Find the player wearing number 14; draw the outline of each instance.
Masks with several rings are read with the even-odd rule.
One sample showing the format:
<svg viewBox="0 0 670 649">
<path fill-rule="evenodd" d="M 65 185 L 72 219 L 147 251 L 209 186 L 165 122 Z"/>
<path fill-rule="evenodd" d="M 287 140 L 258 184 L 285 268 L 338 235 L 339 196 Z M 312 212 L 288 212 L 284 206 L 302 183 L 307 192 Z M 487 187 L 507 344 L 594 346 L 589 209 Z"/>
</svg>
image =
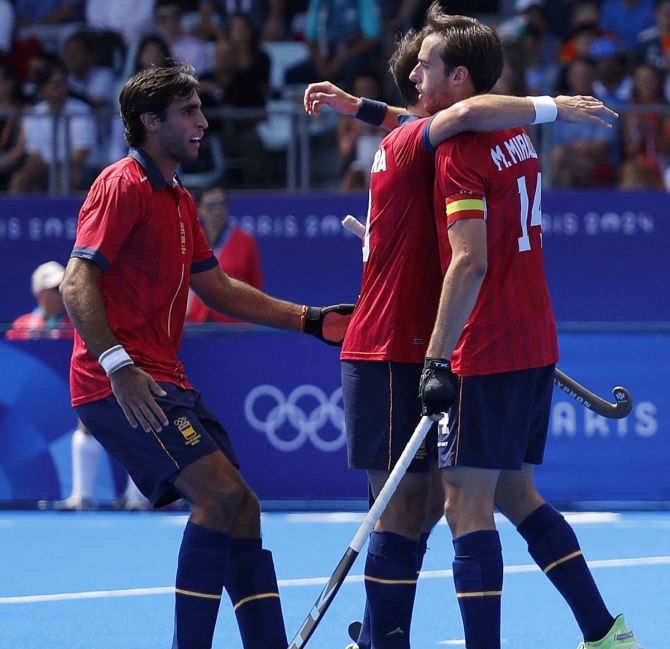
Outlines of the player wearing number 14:
<svg viewBox="0 0 670 649">
<path fill-rule="evenodd" d="M 419 388 L 423 414 L 434 417 L 449 409 L 449 422 L 438 434 L 438 459 L 446 495 L 445 512 L 452 533 L 454 549 L 453 576 L 468 649 L 499 649 L 503 565 L 500 542 L 493 516 L 494 505 L 517 527 L 534 559 L 571 608 L 585 640 L 579 648 L 618 649 L 642 649 L 619 616 L 615 619 L 609 612 L 592 577 L 572 528 L 536 491 L 533 472 L 543 459 L 549 420 L 555 363 L 558 359 L 557 333 L 543 266 L 541 224 L 541 174 L 536 151 L 522 128 L 481 133 L 465 132 L 443 143 L 436 150 L 434 202 L 441 261 L 445 275 L 436 319 Z M 415 82 L 425 105 L 457 103 L 477 91 L 478 80 L 493 62 L 472 56 L 468 61 L 460 54 L 475 28 L 464 18 L 429 12 L 430 34 L 423 40 L 418 63 L 410 78 Z M 556 108 L 538 98 L 536 113 Z"/>
<path fill-rule="evenodd" d="M 557 333 L 543 265 L 540 200 L 541 196 L 541 174 L 537 154 L 530 139 L 522 128 L 517 128 L 486 133 L 474 132 L 464 133 L 438 147 L 435 158 L 436 172 L 435 210 L 439 220 L 446 214 L 446 222 L 437 223 L 443 269 L 448 267 L 453 254 L 446 231 L 455 223 L 470 220 L 485 223 L 488 254 L 486 274 L 477 302 L 466 327 L 451 357 L 452 368 L 461 376 L 489 374 L 550 365 L 558 361 Z"/>
</svg>

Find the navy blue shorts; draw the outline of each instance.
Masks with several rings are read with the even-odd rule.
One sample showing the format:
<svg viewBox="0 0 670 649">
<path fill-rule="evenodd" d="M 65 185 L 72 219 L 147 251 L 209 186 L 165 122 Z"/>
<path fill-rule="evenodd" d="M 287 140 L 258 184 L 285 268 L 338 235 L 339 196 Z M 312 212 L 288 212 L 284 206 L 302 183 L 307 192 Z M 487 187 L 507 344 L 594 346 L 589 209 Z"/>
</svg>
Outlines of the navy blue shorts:
<svg viewBox="0 0 670 649">
<path fill-rule="evenodd" d="M 158 508 L 183 497 L 174 486 L 174 482 L 182 469 L 202 457 L 218 450 L 222 451 L 233 465 L 239 466 L 227 432 L 217 419 L 204 405 L 198 392 L 194 390 L 185 390 L 173 384 L 161 382 L 161 386 L 168 394 L 164 397 L 154 397 L 169 420 L 169 425 L 158 432 L 146 432 L 140 427 L 132 429 L 114 396 L 79 406 L 75 410 L 81 421 L 110 454 L 124 466 L 142 493 Z"/>
<path fill-rule="evenodd" d="M 421 408 L 418 392 L 422 364 L 375 361 L 342 361 L 341 370 L 349 468 L 390 471 L 397 461 L 421 418 Z M 429 433 L 409 467 L 408 472 L 426 473 L 430 471 L 431 463 L 436 461 L 436 425 Z"/>
<path fill-rule="evenodd" d="M 554 365 L 546 367 L 459 379 L 459 397 L 455 405 L 450 409 L 448 429 L 439 428 L 437 441 L 440 468 L 459 466 L 512 470 L 519 470 L 523 463 L 541 464 L 545 449 L 553 389 Z"/>
</svg>

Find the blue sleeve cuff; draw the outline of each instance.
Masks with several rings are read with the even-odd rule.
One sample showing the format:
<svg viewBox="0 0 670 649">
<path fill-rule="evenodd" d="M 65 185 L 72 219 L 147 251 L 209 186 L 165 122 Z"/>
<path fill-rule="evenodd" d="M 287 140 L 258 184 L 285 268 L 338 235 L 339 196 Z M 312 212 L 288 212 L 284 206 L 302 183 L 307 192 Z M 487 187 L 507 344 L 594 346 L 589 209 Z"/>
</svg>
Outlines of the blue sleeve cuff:
<svg viewBox="0 0 670 649">
<path fill-rule="evenodd" d="M 213 269 L 218 265 L 218 260 L 214 255 L 208 258 L 191 264 L 190 270 L 190 274 L 194 274 L 202 272 Z"/>
<path fill-rule="evenodd" d="M 111 265 L 110 261 L 98 251 L 93 249 L 87 248 L 75 247 L 70 256 L 74 258 L 79 258 L 91 261 L 100 267 L 102 271 L 106 271 Z"/>
<path fill-rule="evenodd" d="M 429 137 L 429 132 L 432 122 L 435 118 L 436 114 L 429 118 L 425 123 L 422 129 L 422 142 L 424 147 L 429 154 L 434 155 L 435 153 L 435 148 L 432 144 Z"/>
</svg>

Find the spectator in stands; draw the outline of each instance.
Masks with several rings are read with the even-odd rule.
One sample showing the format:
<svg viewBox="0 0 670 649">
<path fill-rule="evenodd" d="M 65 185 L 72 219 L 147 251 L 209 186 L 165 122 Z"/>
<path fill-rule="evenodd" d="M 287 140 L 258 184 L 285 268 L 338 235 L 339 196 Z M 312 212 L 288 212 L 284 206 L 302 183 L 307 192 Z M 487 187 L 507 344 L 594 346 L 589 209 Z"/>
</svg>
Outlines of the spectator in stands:
<svg viewBox="0 0 670 649">
<path fill-rule="evenodd" d="M 550 38 L 547 34 L 542 32 L 535 26 L 529 23 L 523 31 L 520 37 L 520 44 L 525 65 L 525 84 L 530 95 L 553 95 L 557 86 L 559 74 L 558 57 L 558 47 L 550 58 L 542 52 L 546 46 L 545 41 Z"/>
<path fill-rule="evenodd" d="M 18 317 L 7 332 L 6 337 L 11 340 L 24 340 L 40 338 L 56 339 L 61 338 L 73 338 L 73 328 L 66 311 L 58 289 L 64 275 L 65 268 L 56 261 L 48 261 L 38 266 L 34 271 L 31 277 L 31 289 L 37 305 L 31 312 Z"/>
<path fill-rule="evenodd" d="M 56 54 L 45 51 L 42 47 L 31 55 L 28 60 L 26 65 L 23 89 L 24 96 L 29 104 L 34 104 L 40 101 L 40 97 L 38 95 L 37 80 L 47 73 L 52 67 L 62 65 L 62 59 Z"/>
<path fill-rule="evenodd" d="M 185 32 L 182 23 L 184 15 L 180 0 L 157 0 L 154 11 L 155 21 L 158 32 L 167 43 L 172 57 L 194 67 L 198 76 L 210 70 L 212 66 L 210 51 L 206 42 L 199 38 Z"/>
<path fill-rule="evenodd" d="M 10 52 L 12 46 L 14 31 L 15 15 L 13 5 L 7 0 L 0 0 L 0 58 Z"/>
<path fill-rule="evenodd" d="M 590 58 L 595 61 L 596 78 L 593 85 L 593 94 L 609 107 L 614 109 L 629 102 L 632 92 L 633 82 L 627 71 L 626 57 L 619 44 L 615 39 L 607 36 L 602 36 L 593 41 L 590 51 Z"/>
<path fill-rule="evenodd" d="M 578 4 L 573 9 L 570 22 L 570 37 L 562 46 L 559 53 L 559 63 L 564 66 L 579 58 L 589 57 L 592 42 L 604 33 L 599 24 L 600 17 L 599 6 L 596 2 L 589 1 Z"/>
<path fill-rule="evenodd" d="M 166 59 L 170 57 L 170 50 L 165 40 L 157 34 L 148 34 L 143 37 L 139 43 L 134 61 L 132 67 L 132 72 L 129 74 L 133 74 L 152 65 L 158 65 Z"/>
<path fill-rule="evenodd" d="M 95 41 L 96 36 L 94 32 L 77 31 L 66 40 L 64 47 L 64 62 L 68 75 L 68 86 L 71 93 L 87 102 L 94 108 L 110 108 L 114 102 L 115 81 L 112 70 L 108 67 L 98 66 Z"/>
<path fill-rule="evenodd" d="M 491 92 L 498 94 L 518 96 L 524 96 L 529 94 L 526 85 L 526 63 L 523 58 L 523 53 L 520 43 L 516 42 L 503 43 L 504 55 L 504 61 L 501 75 Z"/>
<path fill-rule="evenodd" d="M 310 0 L 308 7 L 307 22 L 305 37 L 310 53 L 310 59 L 287 70 L 286 78 L 287 84 L 298 84 L 302 85 L 325 79 L 344 85 L 345 89 L 350 89 L 356 71 L 362 68 L 376 69 L 379 59 L 379 49 L 381 34 L 381 21 L 377 0 Z"/>
<path fill-rule="evenodd" d="M 90 106 L 84 102 L 69 96 L 65 69 L 61 62 L 40 70 L 36 79 L 37 92 L 40 100 L 23 120 L 23 131 L 26 144 L 27 160 L 12 176 L 9 190 L 14 193 L 43 191 L 47 189 L 51 165 L 60 179 L 69 175 L 69 189 L 82 190 L 90 183 L 92 171 L 86 166 L 96 145 L 96 129 Z M 59 189 L 67 189 L 64 182 L 59 182 Z"/>
<path fill-rule="evenodd" d="M 267 100 L 270 69 L 270 59 L 267 53 L 260 46 L 260 34 L 248 14 L 238 13 L 230 17 L 227 29 L 230 40 L 236 51 L 236 68 L 238 73 L 247 77 L 247 82 L 257 86 Z"/>
<path fill-rule="evenodd" d="M 662 70 L 666 70 L 666 62 L 664 53 L 663 40 L 670 37 L 670 0 L 658 0 L 654 15 L 654 25 L 638 33 L 637 38 L 637 59 L 642 62 L 649 63 Z"/>
<path fill-rule="evenodd" d="M 555 90 L 559 71 L 558 64 L 558 56 L 561 46 L 558 39 L 550 33 L 548 24 L 545 0 L 516 0 L 515 8 L 521 20 L 521 28 L 518 33 L 518 39 L 521 45 L 526 66 L 526 85 L 531 95 L 553 94 Z"/>
<path fill-rule="evenodd" d="M 143 34 L 153 29 L 154 25 L 154 8 L 155 0 L 86 0 L 85 15 L 88 26 L 94 29 L 103 29 L 117 32 L 122 35 L 126 44 L 129 48 L 135 45 Z"/>
<path fill-rule="evenodd" d="M 211 73 L 200 77 L 200 96 L 205 108 L 228 108 L 265 109 L 268 93 L 269 61 L 267 56 L 258 46 L 256 36 L 242 36 L 245 31 L 253 30 L 252 24 L 246 17 L 238 16 L 239 20 L 233 21 L 231 35 L 220 37 L 216 42 L 214 54 L 214 67 Z M 228 182 L 231 187 L 259 186 L 263 181 L 263 148 L 255 126 L 264 118 L 262 113 L 254 117 L 245 116 L 223 120 L 215 115 L 208 115 L 209 125 L 208 133 L 221 136 L 228 169 Z"/>
<path fill-rule="evenodd" d="M 661 190 L 665 188 L 663 182 L 659 179 L 658 170 L 652 161 L 644 158 L 637 157 L 635 158 L 625 159 L 619 167 L 619 181 L 616 188 L 622 191 L 646 191 Z"/>
<path fill-rule="evenodd" d="M 199 19 L 198 32 L 205 40 L 216 40 L 227 29 L 232 18 L 239 14 L 243 14 L 249 18 L 262 41 L 274 41 L 281 40 L 284 36 L 285 31 L 284 18 L 284 0 L 205 0 L 199 3 Z"/>
<path fill-rule="evenodd" d="M 230 224 L 228 218 L 229 197 L 227 192 L 223 187 L 216 185 L 206 189 L 201 193 L 198 203 L 198 213 L 209 243 L 218 259 L 221 268 L 230 276 L 261 290 L 263 282 L 259 251 L 255 240 L 251 234 Z M 232 318 L 210 309 L 193 293 L 190 293 L 186 318 L 188 322 L 200 323 L 205 322 L 230 323 L 240 323 Z"/>
<path fill-rule="evenodd" d="M 654 25 L 654 0 L 603 0 L 600 11 L 600 25 L 603 31 L 614 35 L 620 40 L 626 52 L 633 55 L 636 51 L 638 33 Z"/>
<path fill-rule="evenodd" d="M 613 186 L 615 182 L 615 163 L 618 158 L 618 140 L 616 130 L 597 128 L 590 124 L 576 124 L 560 123 L 552 127 L 550 134 L 553 145 L 551 152 L 553 175 L 553 186 L 563 188 L 576 187 Z M 595 77 L 594 63 L 589 59 L 576 59 L 567 68 L 565 95 L 592 95 Z"/>
<path fill-rule="evenodd" d="M 347 116 L 341 116 L 337 125 L 338 152 L 340 157 L 340 187 L 347 190 L 356 189 L 364 189 L 368 187 L 371 167 L 380 142 L 388 132 L 381 129 L 373 127 L 359 120 L 353 120 Z M 352 86 L 352 94 L 359 97 L 364 97 L 374 100 L 381 100 L 381 83 L 373 72 L 360 71 L 354 79 Z"/>
<path fill-rule="evenodd" d="M 21 28 L 36 25 L 57 25 L 80 22 L 83 18 L 83 0 L 15 0 L 16 19 L 17 27 Z"/>
<path fill-rule="evenodd" d="M 662 186 L 662 181 L 670 162 L 670 117 L 667 110 L 670 106 L 664 94 L 662 73 L 654 65 L 643 63 L 636 67 L 633 74 L 633 85 L 631 106 L 641 108 L 648 105 L 649 112 L 632 112 L 623 115 L 622 124 L 623 152 L 631 168 L 626 172 L 629 177 L 635 172 L 636 177 L 648 179 L 650 170 L 654 171 L 656 188 Z"/>
<path fill-rule="evenodd" d="M 395 49 L 398 37 L 412 28 L 414 16 L 419 8 L 420 0 L 379 0 L 379 4 L 381 20 L 381 77 L 383 81 L 383 93 L 385 97 L 392 98 L 394 103 L 401 103 L 402 99 L 390 74 L 386 74 L 385 67 Z"/>
<path fill-rule="evenodd" d="M 498 31 L 503 42 L 522 40 L 525 34 L 529 32 L 533 34 L 538 41 L 538 48 L 535 54 L 540 65 L 547 65 L 556 63 L 561 45 L 558 39 L 550 33 L 547 17 L 546 4 L 545 0 L 515 0 L 515 13 L 513 17 L 505 21 L 499 26 Z"/>
<path fill-rule="evenodd" d="M 21 82 L 15 69 L 9 65 L 0 63 L 0 191 L 7 190 L 10 178 L 14 171 L 23 163 L 25 156 L 25 139 L 23 135 L 21 114 L 19 114 L 24 105 Z"/>
</svg>

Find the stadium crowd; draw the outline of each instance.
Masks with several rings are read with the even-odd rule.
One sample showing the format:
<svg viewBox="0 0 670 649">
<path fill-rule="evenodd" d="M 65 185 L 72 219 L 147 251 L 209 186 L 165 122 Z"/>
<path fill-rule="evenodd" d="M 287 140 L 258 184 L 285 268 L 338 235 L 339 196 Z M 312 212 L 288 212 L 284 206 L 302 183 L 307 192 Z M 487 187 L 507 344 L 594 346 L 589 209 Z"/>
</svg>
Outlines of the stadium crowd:
<svg viewBox="0 0 670 649">
<path fill-rule="evenodd" d="M 201 80 L 201 95 L 211 127 L 197 163 L 181 170 L 186 185 L 196 190 L 220 181 L 233 189 L 285 186 L 289 147 L 297 140 L 295 125 L 305 84 L 326 78 L 356 93 L 396 103 L 399 99 L 385 65 L 398 34 L 422 23 L 428 0 L 115 0 L 0 0 L 0 191 L 19 193 L 34 191 L 85 191 L 100 170 L 126 152 L 116 98 L 123 81 L 136 71 L 168 56 L 192 64 Z M 544 94 L 590 94 L 621 113 L 621 118 L 610 132 L 584 124 L 565 124 L 532 136 L 540 139 L 552 187 L 570 188 L 666 189 L 670 184 L 670 0 L 442 0 L 447 11 L 477 15 L 495 26 L 505 46 L 505 71 L 493 91 L 517 96 Z M 326 161 L 323 185 L 348 189 L 366 188 L 373 155 L 383 134 L 377 129 L 340 122 L 333 114 L 307 127 L 311 154 Z M 337 174 L 332 173 L 334 157 L 338 157 Z"/>
</svg>

